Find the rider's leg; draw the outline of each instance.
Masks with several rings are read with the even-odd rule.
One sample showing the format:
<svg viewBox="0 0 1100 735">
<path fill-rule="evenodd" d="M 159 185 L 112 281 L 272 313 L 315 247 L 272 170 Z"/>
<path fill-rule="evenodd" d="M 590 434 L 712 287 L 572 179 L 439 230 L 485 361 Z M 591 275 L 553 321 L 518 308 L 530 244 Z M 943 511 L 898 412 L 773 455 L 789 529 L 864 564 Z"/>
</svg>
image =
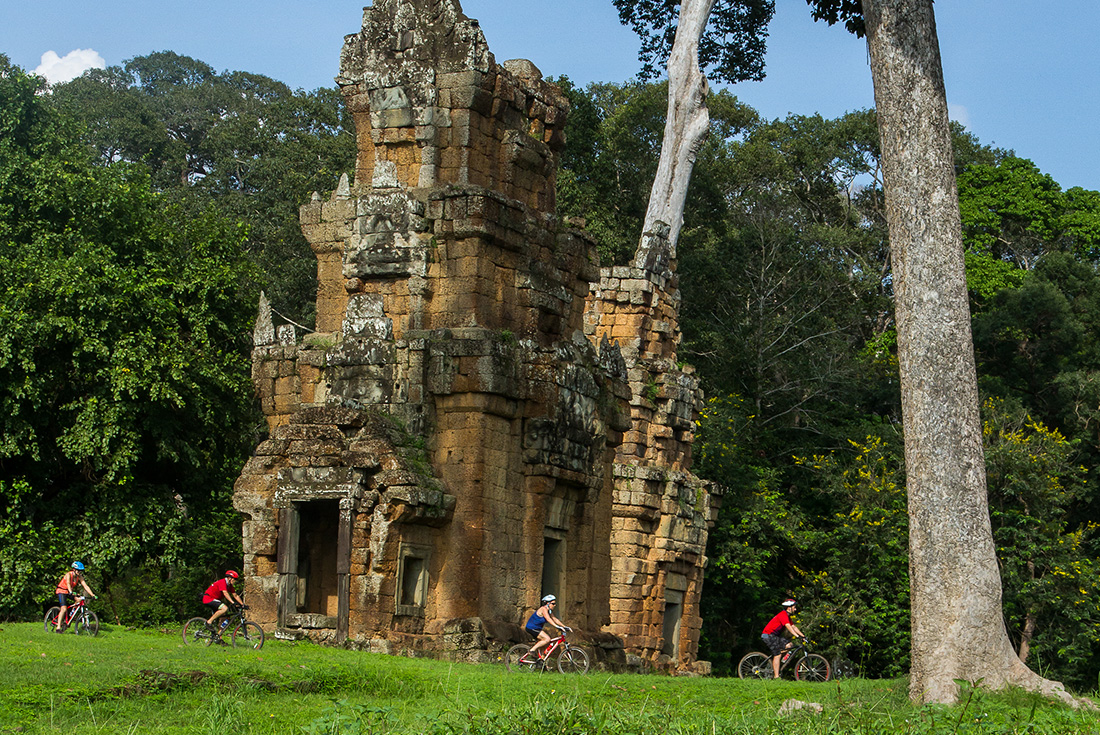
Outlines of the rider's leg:
<svg viewBox="0 0 1100 735">
<path fill-rule="evenodd" d="M 55 631 L 60 633 L 62 628 L 68 608 L 67 599 L 67 595 L 63 594 L 59 594 L 60 611 L 57 618 Z"/>
<path fill-rule="evenodd" d="M 207 621 L 207 625 L 213 626 L 216 620 L 227 612 L 228 607 L 223 601 L 218 607 Z"/>
<path fill-rule="evenodd" d="M 532 647 L 530 651 L 531 654 L 537 656 L 541 648 L 545 647 L 549 643 L 551 639 L 548 633 L 545 630 L 539 631 L 537 642 Z"/>
<path fill-rule="evenodd" d="M 782 654 L 792 648 L 793 644 L 792 642 L 788 642 L 782 649 L 781 653 L 773 656 L 772 661 L 773 670 L 775 679 L 780 678 L 780 665 Z"/>
</svg>

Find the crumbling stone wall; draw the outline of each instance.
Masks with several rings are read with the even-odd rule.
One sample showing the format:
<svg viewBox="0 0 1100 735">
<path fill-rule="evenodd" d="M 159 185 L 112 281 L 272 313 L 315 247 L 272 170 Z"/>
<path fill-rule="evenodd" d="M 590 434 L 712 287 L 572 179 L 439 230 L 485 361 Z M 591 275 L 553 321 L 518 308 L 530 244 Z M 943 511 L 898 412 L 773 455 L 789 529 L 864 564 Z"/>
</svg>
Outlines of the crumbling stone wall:
<svg viewBox="0 0 1100 735">
<path fill-rule="evenodd" d="M 235 485 L 234 505 L 244 516 L 246 590 L 257 621 L 277 634 L 389 651 L 409 649 L 482 661 L 524 635 L 519 626 L 546 591 L 559 596 L 558 614 L 582 632 L 597 657 L 623 662 L 623 642 L 638 660 L 675 667 L 693 665 L 698 643 L 698 601 L 707 525 L 713 513 L 709 488 L 689 474 L 692 420 L 700 394 L 689 368 L 675 366 L 677 292 L 673 277 L 653 268 L 601 270 L 593 240 L 554 214 L 554 185 L 568 102 L 528 61 L 495 62 L 475 21 L 464 17 L 456 0 L 379 0 L 365 10 L 361 31 L 345 38 L 338 81 L 355 118 L 358 153 L 354 179 L 301 207 L 301 227 L 318 259 L 317 331 L 299 336 L 290 324 L 275 329 L 263 301 L 254 336 L 253 377 L 270 430 Z"/>
<path fill-rule="evenodd" d="M 666 668 L 709 672 L 709 663 L 696 661 L 702 621 L 699 606 L 702 591 L 707 535 L 717 516 L 720 489 L 691 475 L 691 446 L 696 418 L 703 399 L 693 368 L 678 361 L 679 329 L 679 293 L 674 254 L 669 248 L 666 229 L 644 235 L 633 265 L 602 268 L 600 281 L 594 283 L 586 312 L 586 332 L 592 340 L 612 340 L 622 349 L 630 387 L 631 426 L 615 453 L 613 505 L 611 619 L 608 631 L 622 638 L 629 653 Z"/>
</svg>

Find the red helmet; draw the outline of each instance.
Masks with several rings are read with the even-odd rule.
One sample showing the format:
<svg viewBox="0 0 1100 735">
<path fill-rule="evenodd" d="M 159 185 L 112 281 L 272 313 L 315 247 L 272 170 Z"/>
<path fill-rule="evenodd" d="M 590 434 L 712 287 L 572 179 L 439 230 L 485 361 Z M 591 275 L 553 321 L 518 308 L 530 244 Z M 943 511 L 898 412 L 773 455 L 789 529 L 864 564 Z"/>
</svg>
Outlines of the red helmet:
<svg viewBox="0 0 1100 735">
<path fill-rule="evenodd" d="M 239 578 L 239 577 L 238 573 L 233 570 L 227 570 L 224 576 L 227 577 L 235 579 Z"/>
</svg>

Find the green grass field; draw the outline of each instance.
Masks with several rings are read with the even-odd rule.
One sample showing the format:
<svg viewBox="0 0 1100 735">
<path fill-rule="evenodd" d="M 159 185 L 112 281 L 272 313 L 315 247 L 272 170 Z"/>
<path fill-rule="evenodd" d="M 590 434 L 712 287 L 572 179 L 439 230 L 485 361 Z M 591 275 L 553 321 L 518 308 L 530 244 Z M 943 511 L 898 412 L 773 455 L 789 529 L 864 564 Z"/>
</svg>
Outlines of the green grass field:
<svg viewBox="0 0 1100 735">
<path fill-rule="evenodd" d="M 1004 693 L 970 692 L 956 708 L 910 706 L 904 681 L 844 680 L 830 683 L 752 682 L 722 678 L 681 678 L 593 672 L 583 676 L 509 674 L 500 665 L 468 665 L 370 654 L 269 639 L 261 651 L 184 646 L 178 630 L 130 631 L 107 625 L 96 639 L 46 634 L 39 623 L 0 626 L 0 733 L 282 733 L 391 733 L 548 735 L 552 733 L 699 733 L 1100 733 L 1100 712 L 1072 710 L 1019 691 Z M 822 704 L 823 712 L 779 716 L 779 708 L 788 698 Z"/>
</svg>

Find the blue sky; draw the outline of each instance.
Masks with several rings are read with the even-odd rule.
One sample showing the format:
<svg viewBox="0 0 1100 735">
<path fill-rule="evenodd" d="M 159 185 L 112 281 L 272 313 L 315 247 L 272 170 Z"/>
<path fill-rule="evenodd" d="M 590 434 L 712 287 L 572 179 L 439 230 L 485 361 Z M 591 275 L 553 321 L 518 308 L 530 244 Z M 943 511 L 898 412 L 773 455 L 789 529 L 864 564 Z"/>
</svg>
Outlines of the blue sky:
<svg viewBox="0 0 1100 735">
<path fill-rule="evenodd" d="M 935 6 L 951 114 L 986 143 L 1010 149 L 1034 162 L 1063 186 L 1100 190 L 1100 7 L 1098 0 L 1062 0 L 1050 3 L 1031 0 L 941 0 Z M 266 75 L 298 88 L 311 89 L 332 84 L 344 35 L 359 30 L 362 3 L 307 0 L 237 0 L 166 3 L 126 0 L 28 2 L 8 2 L 0 29 L 0 51 L 29 71 L 46 64 L 60 73 L 68 63 L 71 72 L 92 65 L 113 65 L 154 51 L 169 50 L 205 61 L 218 70 L 242 70 Z M 461 0 L 465 14 L 480 21 L 496 59 L 529 58 L 547 75 L 566 75 L 576 82 L 625 81 L 637 73 L 637 40 L 630 30 L 619 24 L 612 0 Z M 770 32 L 766 80 L 738 85 L 732 91 L 767 118 L 818 113 L 830 117 L 874 105 L 865 43 L 839 28 L 811 22 L 805 0 L 779 0 Z"/>
</svg>

